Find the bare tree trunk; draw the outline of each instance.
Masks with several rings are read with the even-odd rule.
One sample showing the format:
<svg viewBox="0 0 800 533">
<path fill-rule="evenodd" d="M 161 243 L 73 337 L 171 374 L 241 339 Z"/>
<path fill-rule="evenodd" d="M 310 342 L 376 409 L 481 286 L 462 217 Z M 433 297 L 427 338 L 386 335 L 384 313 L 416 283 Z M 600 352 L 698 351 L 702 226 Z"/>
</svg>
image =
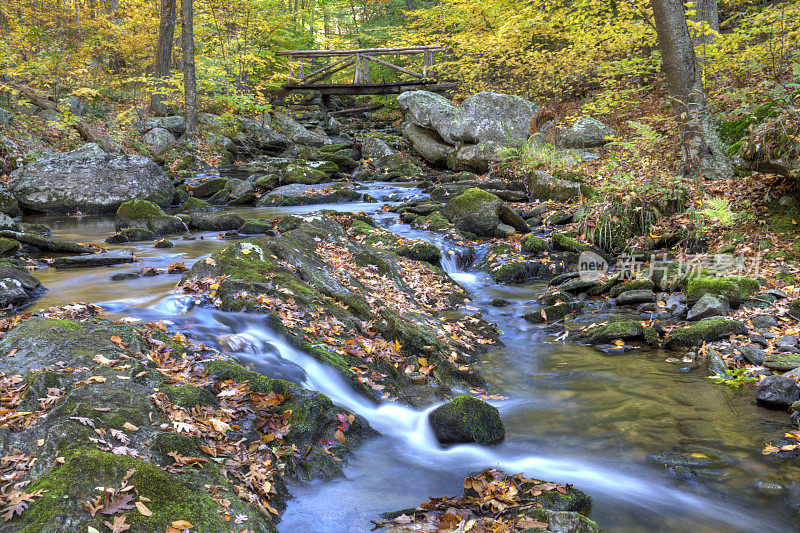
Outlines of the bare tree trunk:
<svg viewBox="0 0 800 533">
<path fill-rule="evenodd" d="M 192 139 L 196 133 L 198 122 L 197 95 L 195 61 L 195 51 L 193 29 L 193 0 L 181 0 L 182 28 L 183 66 L 184 77 L 185 95 L 186 135 Z"/>
<path fill-rule="evenodd" d="M 708 24 L 708 27 L 716 33 L 703 33 L 693 32 L 693 40 L 695 44 L 708 44 L 713 42 L 720 31 L 720 25 L 717 0 L 696 0 L 694 11 L 693 20 L 699 23 L 704 22 Z"/>
<path fill-rule="evenodd" d="M 176 19 L 176 0 L 161 0 L 161 6 L 159 30 L 155 60 L 154 76 L 157 78 L 166 78 L 170 72 L 174 38 Z M 167 95 L 156 92 L 151 96 L 150 107 L 151 113 L 157 116 L 165 114 L 166 108 L 164 101 Z M 163 81 L 156 81 L 160 90 L 164 85 Z"/>
<path fill-rule="evenodd" d="M 661 67 L 666 76 L 675 116 L 679 126 L 683 156 L 684 172 L 705 177 L 724 177 L 732 174 L 732 168 L 718 134 L 714 118 L 708 107 L 702 83 L 701 72 L 690 36 L 683 4 L 681 0 L 652 0 L 653 10 L 662 62 Z"/>
</svg>

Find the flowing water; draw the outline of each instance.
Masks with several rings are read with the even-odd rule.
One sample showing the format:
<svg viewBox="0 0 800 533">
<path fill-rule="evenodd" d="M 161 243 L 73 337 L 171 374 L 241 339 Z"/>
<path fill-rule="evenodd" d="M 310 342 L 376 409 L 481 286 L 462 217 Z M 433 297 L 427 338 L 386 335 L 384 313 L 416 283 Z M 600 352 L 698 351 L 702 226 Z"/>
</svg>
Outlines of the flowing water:
<svg viewBox="0 0 800 533">
<path fill-rule="evenodd" d="M 152 243 L 126 244 L 141 259 L 136 265 L 72 270 L 39 269 L 35 274 L 50 291 L 31 310 L 79 300 L 103 305 L 112 316 L 166 321 L 193 338 L 224 350 L 236 345 L 239 360 L 266 375 L 288 379 L 328 395 L 334 402 L 365 417 L 383 435 L 366 442 L 348 462 L 343 480 L 289 485 L 293 496 L 278 528 L 283 532 L 325 532 L 368 531 L 379 513 L 418 505 L 429 496 L 458 495 L 464 475 L 488 467 L 499 467 L 511 473 L 522 472 L 531 477 L 574 484 L 592 496 L 594 504 L 589 516 L 611 531 L 733 532 L 738 531 L 795 531 L 800 527 L 795 512 L 800 501 L 800 466 L 760 455 L 761 444 L 779 434 L 788 416 L 755 407 L 751 391 L 739 391 L 709 382 L 705 369 L 667 364 L 665 353 L 653 352 L 608 356 L 585 347 L 556 342 L 544 330 L 521 319 L 533 299 L 546 289 L 541 282 L 509 287 L 495 284 L 486 275 L 458 264 L 459 253 L 438 236 L 399 224 L 394 215 L 380 210 L 381 204 L 421 195 L 413 186 L 375 183 L 364 189 L 380 203 L 358 203 L 290 208 L 235 208 L 244 218 L 271 217 L 326 208 L 371 214 L 389 229 L 404 236 L 427 239 L 444 250 L 443 268 L 473 294 L 472 306 L 479 308 L 487 320 L 498 324 L 505 346 L 488 353 L 479 370 L 506 400 L 493 403 L 500 409 L 508 437 L 502 445 L 490 448 L 464 445 L 442 449 L 427 427 L 427 411 L 389 403 L 375 405 L 352 390 L 337 373 L 287 344 L 257 317 L 193 307 L 192 300 L 173 291 L 178 276 L 165 275 L 118 282 L 109 280 L 112 273 L 149 266 L 163 268 L 179 260 L 188 266 L 228 244 L 215 233 L 195 234 L 196 240 L 175 239 L 175 248 L 154 249 Z M 115 230 L 111 217 L 32 217 L 26 221 L 46 223 L 58 238 L 100 243 Z M 699 476 L 681 480 L 647 457 L 666 451 L 704 454 L 714 460 L 714 467 L 697 472 Z M 499 309 L 488 304 L 494 298 L 505 298 L 513 304 Z M 763 483 L 778 483 L 785 488 L 775 493 L 763 490 Z"/>
</svg>

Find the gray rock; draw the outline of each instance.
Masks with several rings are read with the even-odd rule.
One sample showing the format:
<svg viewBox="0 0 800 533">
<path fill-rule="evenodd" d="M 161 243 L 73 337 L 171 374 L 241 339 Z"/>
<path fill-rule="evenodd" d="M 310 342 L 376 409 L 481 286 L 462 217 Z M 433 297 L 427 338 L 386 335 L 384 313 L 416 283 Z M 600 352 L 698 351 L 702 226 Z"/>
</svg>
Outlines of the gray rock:
<svg viewBox="0 0 800 533">
<path fill-rule="evenodd" d="M 754 345 L 751 344 L 742 346 L 739 350 L 743 357 L 752 364 L 760 366 L 764 361 L 767 356 L 765 352 L 760 348 Z"/>
<path fill-rule="evenodd" d="M 379 159 L 394 155 L 395 155 L 395 151 L 391 148 L 387 142 L 373 135 L 367 135 L 362 140 L 362 153 L 364 158 Z"/>
<path fill-rule="evenodd" d="M 603 123 L 591 117 L 579 117 L 565 133 L 562 140 L 564 147 L 580 149 L 601 146 L 609 142 L 608 137 L 614 137 L 614 131 L 609 127 Z"/>
<path fill-rule="evenodd" d="M 70 256 L 55 258 L 52 265 L 56 268 L 82 268 L 114 265 L 134 262 L 135 259 L 131 250 L 118 249 L 120 250 L 112 250 L 96 254 L 75 256 Z"/>
<path fill-rule="evenodd" d="M 717 297 L 710 294 L 706 293 L 696 302 L 688 312 L 687 320 L 694 321 L 716 316 L 727 316 L 731 311 L 730 306 L 726 299 Z"/>
<path fill-rule="evenodd" d="M 652 290 L 631 290 L 621 293 L 616 299 L 617 305 L 631 305 L 655 301 L 655 295 Z"/>
<path fill-rule="evenodd" d="M 75 254 L 88 253 L 93 253 L 95 249 L 90 246 L 66 241 L 62 241 L 34 233 L 25 233 L 6 230 L 0 230 L 0 237 L 13 239 L 21 243 L 33 246 L 43 251 L 63 253 L 71 253 Z"/>
<path fill-rule="evenodd" d="M 175 136 L 181 136 L 186 130 L 186 123 L 184 117 L 175 115 L 177 116 L 172 116 L 152 118 L 146 121 L 141 130 L 144 132 L 157 128 L 165 129 Z"/>
<path fill-rule="evenodd" d="M 5 267 L 0 267 L 0 307 L 5 308 L 10 306 L 13 307 L 19 306 L 27 303 L 44 293 L 45 290 L 37 279 L 32 276 L 26 271 L 20 269 Z"/>
<path fill-rule="evenodd" d="M 778 320 L 774 316 L 766 315 L 759 315 L 752 318 L 751 321 L 752 326 L 759 329 L 768 329 L 774 327 L 778 325 Z"/>
<path fill-rule="evenodd" d="M 779 348 L 792 347 L 796 347 L 798 343 L 797 337 L 791 336 L 782 336 L 775 341 L 775 346 Z"/>
<path fill-rule="evenodd" d="M 459 141 L 452 136 L 452 126 L 459 113 L 459 109 L 444 97 L 438 94 L 426 91 L 409 91 L 402 94 L 396 99 L 406 122 L 437 133 L 446 144 L 454 145 Z"/>
<path fill-rule="evenodd" d="M 13 113 L 12 113 L 6 109 L 2 108 L 0 108 L 0 125 L 6 125 L 10 124 L 13 118 Z"/>
<path fill-rule="evenodd" d="M 730 376 L 727 365 L 721 357 L 715 350 L 711 350 L 709 354 L 708 361 L 708 369 L 711 374 L 720 377 L 725 378 L 729 378 Z"/>
<path fill-rule="evenodd" d="M 169 131 L 163 128 L 157 127 L 146 132 L 143 136 L 143 140 L 150 148 L 154 154 L 160 155 L 164 153 L 176 140 L 175 136 Z"/>
<path fill-rule="evenodd" d="M 0 213 L 0 230 L 5 230 L 16 231 L 19 229 L 17 224 L 12 218 L 7 215 Z"/>
<path fill-rule="evenodd" d="M 304 145 L 316 147 L 320 147 L 331 143 L 330 139 L 325 135 L 311 131 L 291 117 L 282 113 L 275 113 L 274 120 L 275 129 L 294 143 Z"/>
<path fill-rule="evenodd" d="M 673 315 L 680 318 L 686 316 L 687 313 L 686 298 L 685 294 L 679 293 L 674 293 L 669 296 L 666 302 L 666 309 Z"/>
<path fill-rule="evenodd" d="M 65 107 L 72 115 L 79 116 L 84 116 L 86 109 L 86 105 L 76 96 L 72 95 L 68 97 L 63 99 L 59 103 L 59 107 Z"/>
<path fill-rule="evenodd" d="M 581 193 L 581 188 L 579 183 L 554 177 L 550 174 L 542 170 L 535 170 L 527 176 L 527 185 L 529 194 L 531 199 L 563 201 L 567 201 L 571 199 L 580 197 Z"/>
<path fill-rule="evenodd" d="M 249 149 L 253 149 L 270 152 L 280 152 L 286 149 L 290 145 L 290 141 L 284 136 L 271 128 L 268 120 L 257 121 L 245 118 L 239 118 L 239 130 L 234 137 L 233 140 L 236 145 Z"/>
<path fill-rule="evenodd" d="M 74 151 L 41 158 L 12 173 L 9 189 L 22 207 L 30 211 L 52 214 L 61 214 L 79 211 L 85 213 L 112 213 L 123 203 L 135 198 L 147 199 L 161 206 L 169 206 L 175 191 L 171 181 L 157 164 L 144 156 L 114 155 L 104 153 L 97 144 L 88 144 Z"/>
<path fill-rule="evenodd" d="M 763 365 L 767 368 L 778 371 L 789 371 L 800 367 L 800 355 L 788 353 L 771 354 L 765 359 Z"/>
<path fill-rule="evenodd" d="M 192 213 L 191 216 L 190 228 L 205 231 L 224 231 L 237 229 L 244 225 L 245 221 L 240 216 L 233 213 L 204 213 Z"/>
<path fill-rule="evenodd" d="M 453 146 L 444 143 L 435 132 L 421 127 L 415 124 L 406 121 L 402 126 L 402 131 L 405 138 L 409 141 L 416 152 L 429 163 L 436 167 L 444 167 L 447 165 L 448 157 L 453 150 Z"/>
<path fill-rule="evenodd" d="M 756 388 L 756 399 L 761 404 L 770 407 L 783 409 L 787 409 L 796 401 L 800 398 L 800 390 L 794 380 L 781 376 L 774 375 L 765 377 Z"/>
</svg>

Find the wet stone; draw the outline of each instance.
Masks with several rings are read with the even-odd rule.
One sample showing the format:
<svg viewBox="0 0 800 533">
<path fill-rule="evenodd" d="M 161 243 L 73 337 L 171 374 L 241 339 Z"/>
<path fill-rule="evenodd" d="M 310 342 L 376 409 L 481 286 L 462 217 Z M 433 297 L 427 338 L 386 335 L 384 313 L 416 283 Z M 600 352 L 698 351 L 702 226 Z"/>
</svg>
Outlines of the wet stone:
<svg viewBox="0 0 800 533">
<path fill-rule="evenodd" d="M 56 268 L 82 268 L 114 265 L 134 262 L 136 260 L 133 255 L 133 252 L 129 250 L 112 250 L 97 254 L 76 256 L 59 257 L 54 260 L 53 265 Z"/>
</svg>

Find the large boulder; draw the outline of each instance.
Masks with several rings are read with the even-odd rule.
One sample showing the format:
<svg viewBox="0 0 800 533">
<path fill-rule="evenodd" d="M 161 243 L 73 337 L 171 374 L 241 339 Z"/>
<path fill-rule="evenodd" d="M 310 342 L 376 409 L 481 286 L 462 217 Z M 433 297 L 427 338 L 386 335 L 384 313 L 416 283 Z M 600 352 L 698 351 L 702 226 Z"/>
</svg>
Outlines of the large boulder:
<svg viewBox="0 0 800 533">
<path fill-rule="evenodd" d="M 115 226 L 116 232 L 126 228 L 138 228 L 150 230 L 157 235 L 164 235 L 183 232 L 186 231 L 186 226 L 179 218 L 166 214 L 159 206 L 151 202 L 141 199 L 135 199 L 121 205 L 116 214 Z"/>
<path fill-rule="evenodd" d="M 589 117 L 581 117 L 576 120 L 564 134 L 562 142 L 565 148 L 583 149 L 601 146 L 608 143 L 614 136 L 614 132 L 610 127 L 596 119 Z"/>
<path fill-rule="evenodd" d="M 170 205 L 174 192 L 171 181 L 157 164 L 143 156 L 107 154 L 96 144 L 90 143 L 77 150 L 41 158 L 12 173 L 9 189 L 24 210 L 50 214 L 63 214 L 79 211 L 85 213 L 112 213 L 124 203 L 135 198 L 142 198 L 164 207 Z"/>
<path fill-rule="evenodd" d="M 774 408 L 787 409 L 796 401 L 800 398 L 800 389 L 797 384 L 793 379 L 775 375 L 765 377 L 756 388 L 756 398 L 759 404 Z"/>
<path fill-rule="evenodd" d="M 290 145 L 290 141 L 284 136 L 272 129 L 268 121 L 264 120 L 260 121 L 244 118 L 240 118 L 238 123 L 239 129 L 233 139 L 234 143 L 239 147 L 249 150 L 254 150 L 270 152 L 274 153 L 283 151 Z"/>
<path fill-rule="evenodd" d="M 464 395 L 456 398 L 434 409 L 429 415 L 429 422 L 438 441 L 443 444 L 473 443 L 480 444 L 497 444 L 503 441 L 505 437 L 504 427 L 497 408 L 483 401 L 473 397 Z"/>
<path fill-rule="evenodd" d="M 504 224 L 521 233 L 528 233 L 530 230 L 524 219 L 499 198 L 493 194 L 478 188 L 471 188 L 459 196 L 450 200 L 445 206 L 442 214 L 461 231 L 472 233 L 479 236 L 490 237 L 501 235 L 505 235 L 499 225 Z"/>
<path fill-rule="evenodd" d="M 176 115 L 174 116 L 170 116 L 154 118 L 147 120 L 144 124 L 142 130 L 145 132 L 155 129 L 165 129 L 175 136 L 181 136 L 186 130 L 186 124 L 185 119 L 181 116 Z"/>
<path fill-rule="evenodd" d="M 281 134 L 297 144 L 316 147 L 320 147 L 331 143 L 330 139 L 325 135 L 309 130 L 290 116 L 277 112 L 274 116 L 274 121 L 275 129 Z"/>
<path fill-rule="evenodd" d="M 144 142 L 149 146 L 153 153 L 159 155 L 164 153 L 176 140 L 175 136 L 169 131 L 163 128 L 157 127 L 150 130 L 143 135 Z"/>
<path fill-rule="evenodd" d="M 414 91 L 400 95 L 398 99 L 406 123 L 431 132 L 424 145 L 419 142 L 422 138 L 419 131 L 404 127 L 406 136 L 425 151 L 431 148 L 431 139 L 440 140 L 444 146 L 436 146 L 435 159 L 441 159 L 439 153 L 448 148 L 447 166 L 454 170 L 467 170 L 485 173 L 491 165 L 500 161 L 499 150 L 512 142 L 527 139 L 531 120 L 539 108 L 530 101 L 511 95 L 489 92 L 481 92 L 466 99 L 459 109 L 441 96 L 423 91 Z M 417 144 L 412 138 L 417 137 Z"/>
<path fill-rule="evenodd" d="M 412 123 L 407 122 L 403 124 L 402 129 L 404 136 L 412 145 L 415 151 L 430 164 L 436 167 L 447 167 L 448 157 L 452 151 L 453 147 L 443 142 L 437 133 Z"/>
<path fill-rule="evenodd" d="M 581 197 L 581 184 L 577 182 L 555 177 L 546 171 L 540 170 L 535 170 L 528 175 L 526 183 L 529 193 L 531 199 L 565 201 L 575 199 Z"/>
<path fill-rule="evenodd" d="M 404 115 L 405 121 L 425 129 L 437 132 L 446 143 L 453 145 L 459 141 L 451 135 L 451 128 L 460 110 L 446 98 L 438 94 L 426 91 L 410 91 L 401 94 L 396 100 Z"/>
</svg>

